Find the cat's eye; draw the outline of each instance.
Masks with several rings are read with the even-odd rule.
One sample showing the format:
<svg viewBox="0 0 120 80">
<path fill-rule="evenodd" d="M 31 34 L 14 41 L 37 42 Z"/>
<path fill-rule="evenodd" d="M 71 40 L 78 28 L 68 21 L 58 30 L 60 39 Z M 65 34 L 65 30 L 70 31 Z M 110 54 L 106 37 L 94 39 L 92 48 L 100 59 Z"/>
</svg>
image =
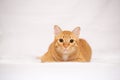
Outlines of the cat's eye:
<svg viewBox="0 0 120 80">
<path fill-rule="evenodd" d="M 73 43 L 75 41 L 72 39 L 71 38 L 70 43 Z"/>
<path fill-rule="evenodd" d="M 63 42 L 63 39 L 59 39 L 59 42 Z"/>
</svg>

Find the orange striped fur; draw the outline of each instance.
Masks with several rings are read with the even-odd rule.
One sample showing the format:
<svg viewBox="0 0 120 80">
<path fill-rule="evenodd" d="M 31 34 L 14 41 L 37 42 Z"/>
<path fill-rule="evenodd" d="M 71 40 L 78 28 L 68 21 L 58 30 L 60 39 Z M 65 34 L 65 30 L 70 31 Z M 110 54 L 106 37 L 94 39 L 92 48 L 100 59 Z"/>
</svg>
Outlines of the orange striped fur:
<svg viewBox="0 0 120 80">
<path fill-rule="evenodd" d="M 47 52 L 42 56 L 40 58 L 42 63 L 43 62 L 70 62 L 68 61 L 75 62 L 89 62 L 91 59 L 91 55 L 92 53 L 91 48 L 87 42 L 83 39 L 80 39 L 79 37 L 80 31 L 80 27 L 76 27 L 73 31 L 62 31 L 59 26 L 55 25 L 54 28 L 55 38 L 54 40 L 49 47 Z"/>
</svg>

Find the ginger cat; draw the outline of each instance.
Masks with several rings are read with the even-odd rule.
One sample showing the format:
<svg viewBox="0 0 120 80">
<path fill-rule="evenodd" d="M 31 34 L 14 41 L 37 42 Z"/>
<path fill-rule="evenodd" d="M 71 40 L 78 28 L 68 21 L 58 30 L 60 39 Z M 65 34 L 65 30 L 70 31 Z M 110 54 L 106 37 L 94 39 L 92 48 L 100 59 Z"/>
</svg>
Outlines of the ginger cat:
<svg viewBox="0 0 120 80">
<path fill-rule="evenodd" d="M 91 55 L 92 53 L 91 48 L 87 42 L 83 39 L 79 39 L 80 29 L 80 27 L 76 27 L 72 32 L 70 31 L 62 31 L 59 26 L 55 25 L 54 28 L 55 39 L 54 40 L 49 47 L 48 51 L 41 57 L 40 56 L 41 62 L 69 62 L 67 61 L 76 62 L 89 62 L 91 59 Z"/>
</svg>

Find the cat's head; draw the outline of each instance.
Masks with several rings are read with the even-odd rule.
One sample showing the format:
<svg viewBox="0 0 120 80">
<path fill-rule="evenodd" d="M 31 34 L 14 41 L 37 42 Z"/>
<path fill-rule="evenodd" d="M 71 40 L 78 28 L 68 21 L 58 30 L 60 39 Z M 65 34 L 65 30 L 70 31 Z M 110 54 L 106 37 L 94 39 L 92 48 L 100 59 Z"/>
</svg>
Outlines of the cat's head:
<svg viewBox="0 0 120 80">
<path fill-rule="evenodd" d="M 75 53 L 76 49 L 77 51 L 79 38 L 80 31 L 80 27 L 76 27 L 76 28 L 72 30 L 74 31 L 62 31 L 60 27 L 56 25 L 54 27 L 55 41 L 54 40 L 55 46 L 55 50 L 59 53 L 64 54 L 68 54 Z"/>
</svg>

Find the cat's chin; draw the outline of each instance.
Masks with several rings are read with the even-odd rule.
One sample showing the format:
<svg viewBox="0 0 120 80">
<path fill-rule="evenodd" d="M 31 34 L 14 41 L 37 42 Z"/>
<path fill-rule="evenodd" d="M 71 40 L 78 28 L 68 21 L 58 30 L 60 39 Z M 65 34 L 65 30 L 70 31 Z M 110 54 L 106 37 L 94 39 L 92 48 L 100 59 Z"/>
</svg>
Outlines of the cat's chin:
<svg viewBox="0 0 120 80">
<path fill-rule="evenodd" d="M 62 54 L 65 55 L 67 55 L 71 53 L 72 52 L 67 51 L 69 50 L 64 50 Z"/>
<path fill-rule="evenodd" d="M 65 51 L 62 53 L 67 54 L 68 54 L 68 51 Z"/>
</svg>

